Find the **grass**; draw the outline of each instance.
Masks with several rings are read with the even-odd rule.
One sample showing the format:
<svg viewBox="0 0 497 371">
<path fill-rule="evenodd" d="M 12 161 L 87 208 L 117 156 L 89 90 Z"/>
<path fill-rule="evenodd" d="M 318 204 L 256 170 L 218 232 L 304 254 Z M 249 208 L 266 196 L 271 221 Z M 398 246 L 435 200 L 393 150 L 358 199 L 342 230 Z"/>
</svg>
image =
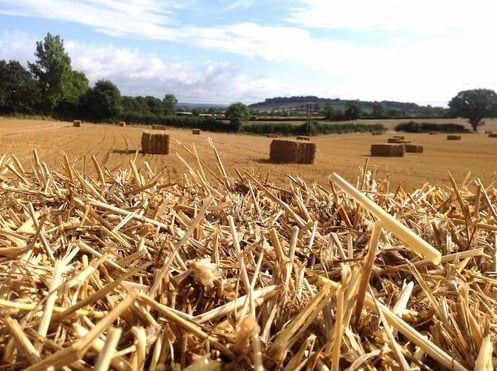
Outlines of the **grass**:
<svg viewBox="0 0 497 371">
<path fill-rule="evenodd" d="M 155 171 L 164 171 L 173 182 L 180 181 L 186 167 L 177 154 L 186 159 L 191 165 L 193 157 L 189 150 L 195 147 L 200 159 L 214 169 L 216 165 L 216 157 L 206 138 L 211 138 L 222 160 L 227 172 L 245 171 L 268 178 L 274 184 L 284 187 L 289 181 L 288 175 L 327 186 L 330 175 L 335 172 L 355 184 L 360 168 L 366 165 L 376 171 L 375 179 L 389 179 L 392 190 L 400 184 L 409 191 L 419 188 L 427 182 L 435 186 L 449 185 L 449 171 L 458 183 L 463 182 L 468 173 L 479 178 L 485 186 L 496 179 L 497 138 L 489 138 L 482 130 L 497 130 L 497 120 L 487 120 L 480 133 L 462 134 L 462 141 L 447 141 L 445 134 L 434 135 L 424 134 L 405 134 L 407 140 L 424 146 L 424 153 L 408 153 L 402 158 L 370 157 L 370 146 L 374 143 L 384 143 L 394 133 L 392 129 L 398 122 L 380 121 L 391 130 L 382 136 L 373 136 L 369 133 L 318 136 L 310 138 L 317 144 L 316 160 L 313 165 L 297 164 L 274 164 L 269 162 L 269 151 L 271 138 L 248 135 L 204 132 L 193 136 L 190 129 L 167 129 L 171 137 L 169 155 L 144 155 L 140 153 L 142 127 L 95 124 L 84 123 L 78 128 L 68 122 L 4 119 L 0 120 L 0 149 L 5 156 L 15 156 L 21 163 L 26 164 L 33 160 L 33 149 L 48 167 L 55 170 L 64 166 L 64 154 L 68 157 L 70 163 L 80 172 L 94 173 L 92 156 L 105 168 L 111 171 L 128 166 L 130 159 L 136 157 L 141 171 L 147 171 L 147 165 Z"/>
</svg>

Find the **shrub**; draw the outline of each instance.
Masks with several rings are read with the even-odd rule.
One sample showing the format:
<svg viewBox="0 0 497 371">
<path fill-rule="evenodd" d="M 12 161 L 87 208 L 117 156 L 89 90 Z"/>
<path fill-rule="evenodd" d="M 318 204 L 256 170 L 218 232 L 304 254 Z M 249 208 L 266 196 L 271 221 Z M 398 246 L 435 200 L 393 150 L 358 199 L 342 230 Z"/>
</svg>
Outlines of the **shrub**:
<svg viewBox="0 0 497 371">
<path fill-rule="evenodd" d="M 406 123 L 400 123 L 395 127 L 395 131 L 401 131 L 414 133 L 418 133 L 425 132 L 423 133 L 434 132 L 457 133 L 462 133 L 470 131 L 463 125 L 452 123 L 443 123 L 439 124 L 435 123 L 427 123 L 425 122 L 421 123 L 414 121 L 410 121 Z"/>
</svg>

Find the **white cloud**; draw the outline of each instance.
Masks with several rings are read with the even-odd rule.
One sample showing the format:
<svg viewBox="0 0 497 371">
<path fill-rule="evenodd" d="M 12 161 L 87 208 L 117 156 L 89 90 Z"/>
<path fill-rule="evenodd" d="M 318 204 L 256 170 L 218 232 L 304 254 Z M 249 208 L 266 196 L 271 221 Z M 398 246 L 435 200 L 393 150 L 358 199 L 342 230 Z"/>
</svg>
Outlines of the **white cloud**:
<svg viewBox="0 0 497 371">
<path fill-rule="evenodd" d="M 490 1 L 484 0 L 474 0 L 470 2 L 461 0 L 419 0 L 415 1 L 395 0 L 379 0 L 375 1 L 355 0 L 300 0 L 301 5 L 290 8 L 291 15 L 286 19 L 302 27 L 355 30 L 377 30 L 392 31 L 405 30 L 414 34 L 426 34 L 444 32 L 455 29 L 470 30 L 488 28 L 488 22 L 493 25 L 492 21 L 496 6 Z"/>
<path fill-rule="evenodd" d="M 229 63 L 208 61 L 185 61 L 168 63 L 164 61 L 157 55 L 140 53 L 139 51 L 110 46 L 87 45 L 71 42 L 67 44 L 66 51 L 71 55 L 73 62 L 73 69 L 83 71 L 89 79 L 92 84 L 100 79 L 108 79 L 118 86 L 123 95 L 151 95 L 161 98 L 167 93 L 173 93 L 180 101 L 195 102 L 230 103 L 237 100 L 248 102 L 258 102 L 262 97 L 277 95 L 282 86 L 276 78 L 259 77 L 257 79 Z"/>
</svg>

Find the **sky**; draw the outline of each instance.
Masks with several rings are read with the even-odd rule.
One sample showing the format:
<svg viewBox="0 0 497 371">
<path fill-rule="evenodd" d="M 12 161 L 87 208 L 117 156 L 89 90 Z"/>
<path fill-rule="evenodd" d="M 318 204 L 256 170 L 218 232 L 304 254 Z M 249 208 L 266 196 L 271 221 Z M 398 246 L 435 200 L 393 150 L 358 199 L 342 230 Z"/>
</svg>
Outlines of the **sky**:
<svg viewBox="0 0 497 371">
<path fill-rule="evenodd" d="M 447 106 L 449 100 L 462 90 L 481 88 L 497 90 L 497 68 L 495 48 L 496 23 L 494 2 L 486 0 L 374 0 L 68 0 L 0 0 L 0 60 L 17 60 L 24 65 L 35 60 L 36 41 L 42 41 L 48 33 L 59 35 L 70 58 L 72 68 L 85 74 L 92 85 L 100 79 L 111 80 L 125 96 L 154 96 L 161 99 L 167 94 L 172 94 L 182 103 L 230 104 L 236 102 L 251 104 L 275 97 L 306 96 L 374 101 L 390 100 L 436 106 Z"/>
</svg>

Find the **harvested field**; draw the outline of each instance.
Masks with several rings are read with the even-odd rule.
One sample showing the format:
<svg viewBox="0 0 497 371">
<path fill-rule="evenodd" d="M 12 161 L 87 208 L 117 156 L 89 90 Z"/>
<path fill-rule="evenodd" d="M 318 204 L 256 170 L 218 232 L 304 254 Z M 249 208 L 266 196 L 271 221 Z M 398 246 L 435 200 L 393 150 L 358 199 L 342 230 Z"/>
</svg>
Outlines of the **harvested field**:
<svg viewBox="0 0 497 371">
<path fill-rule="evenodd" d="M 496 179 L 496 169 L 497 148 L 495 140 L 482 133 L 474 134 L 462 134 L 463 141 L 447 141 L 445 135 L 409 134 L 408 139 L 424 147 L 423 156 L 411 157 L 408 162 L 403 158 L 370 157 L 370 145 L 378 142 L 377 138 L 369 133 L 317 136 L 312 138 L 317 147 L 314 164 L 310 166 L 303 164 L 276 164 L 269 161 L 269 149 L 272 138 L 222 133 L 206 133 L 200 136 L 191 135 L 191 130 L 170 128 L 166 131 L 170 136 L 170 147 L 166 162 L 161 155 L 141 155 L 141 138 L 144 127 L 105 125 L 83 123 L 80 128 L 72 128 L 72 122 L 59 122 L 0 119 L 0 150 L 7 156 L 13 153 L 23 164 L 32 161 L 32 150 L 36 149 L 43 160 L 52 169 L 60 168 L 62 155 L 67 154 L 70 164 L 84 174 L 94 173 L 92 156 L 110 171 L 128 166 L 130 159 L 136 158 L 138 168 L 150 167 L 154 171 L 164 171 L 173 182 L 179 180 L 184 170 L 184 163 L 176 156 L 177 152 L 187 159 L 192 156 L 180 145 L 193 145 L 205 165 L 214 166 L 216 160 L 207 141 L 209 136 L 223 158 L 227 171 L 246 170 L 256 174 L 267 176 L 275 185 L 282 186 L 288 184 L 288 174 L 302 177 L 306 182 L 327 185 L 329 176 L 335 170 L 349 181 L 356 182 L 358 169 L 368 161 L 378 178 L 389 178 L 393 188 L 400 184 L 407 190 L 419 189 L 427 180 L 436 187 L 447 184 L 449 170 L 458 182 L 463 182 L 469 171 L 486 185 Z M 486 120 L 486 128 L 497 132 L 497 120 Z M 393 136 L 395 132 L 389 131 L 385 135 Z"/>
<path fill-rule="evenodd" d="M 497 187 L 482 186 L 478 178 L 459 183 L 451 177 L 446 190 L 428 184 L 408 194 L 402 190 L 391 192 L 388 180 L 377 178 L 367 166 L 357 173 L 355 187 L 333 171 L 328 185 L 307 184 L 297 177 L 284 189 L 241 169 L 232 177 L 212 141 L 207 144 L 217 160 L 209 167 L 196 155 L 185 161 L 181 181 L 172 184 L 167 173 L 155 172 L 131 159 L 126 166 L 110 172 L 95 159 L 91 163 L 97 176 L 85 176 L 63 159 L 62 166 L 51 170 L 35 150 L 26 164 L 13 157 L 4 157 L 0 163 L 2 177 L 0 223 L 0 293 L 0 365 L 2 369 L 75 369 L 170 370 L 308 369 L 332 370 L 357 369 L 491 370 L 497 368 L 497 350 L 494 345 L 497 334 Z M 184 146 L 184 152 L 195 154 L 196 148 Z"/>
</svg>

